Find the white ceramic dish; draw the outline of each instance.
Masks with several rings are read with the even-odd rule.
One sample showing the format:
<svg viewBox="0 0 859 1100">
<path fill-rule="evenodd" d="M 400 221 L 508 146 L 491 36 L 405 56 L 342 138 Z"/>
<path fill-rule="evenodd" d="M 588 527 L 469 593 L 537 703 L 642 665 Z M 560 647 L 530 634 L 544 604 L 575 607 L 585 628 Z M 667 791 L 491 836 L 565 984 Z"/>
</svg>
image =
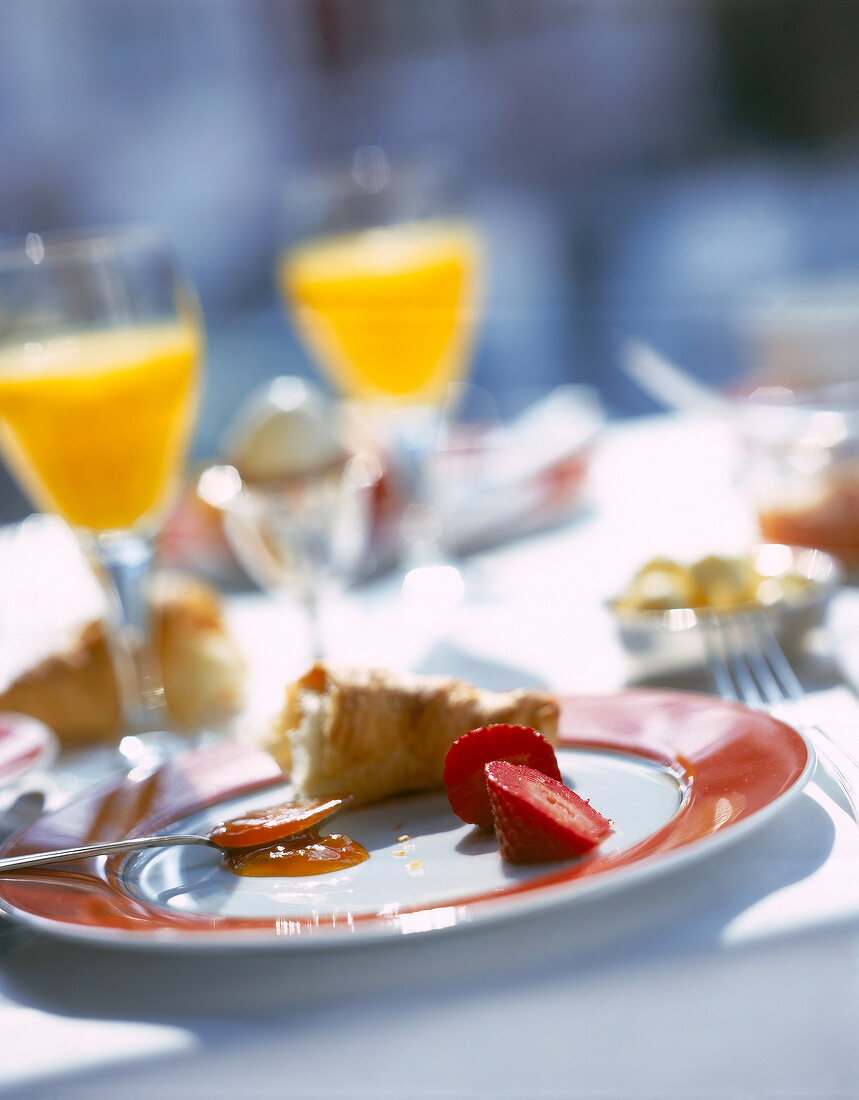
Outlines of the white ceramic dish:
<svg viewBox="0 0 859 1100">
<path fill-rule="evenodd" d="M 517 867 L 501 861 L 494 836 L 463 824 L 451 812 L 443 791 L 399 798 L 342 814 L 335 825 L 370 850 L 370 860 L 346 871 L 314 877 L 246 879 L 222 869 L 217 853 L 201 849 L 170 849 L 5 875 L 0 880 L 0 906 L 17 919 L 44 932 L 95 944 L 170 950 L 277 949 L 347 945 L 481 925 L 618 890 L 703 857 L 761 824 L 803 786 L 813 768 L 813 755 L 801 735 L 767 715 L 696 694 L 640 690 L 613 696 L 564 699 L 559 760 L 566 781 L 615 822 L 613 835 L 588 857 L 563 863 Z M 151 831 L 206 827 L 239 811 L 284 800 L 289 788 L 275 782 L 271 758 L 224 745 L 188 754 L 150 774 L 134 773 L 121 783 L 107 785 L 32 825 L 4 848 L 4 856 Z"/>
</svg>

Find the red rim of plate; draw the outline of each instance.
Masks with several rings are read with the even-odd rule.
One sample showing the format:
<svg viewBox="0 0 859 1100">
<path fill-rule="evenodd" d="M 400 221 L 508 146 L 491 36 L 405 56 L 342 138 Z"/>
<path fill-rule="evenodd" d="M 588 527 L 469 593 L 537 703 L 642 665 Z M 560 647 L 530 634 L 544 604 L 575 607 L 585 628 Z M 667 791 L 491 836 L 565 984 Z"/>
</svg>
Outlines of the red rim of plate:
<svg viewBox="0 0 859 1100">
<path fill-rule="evenodd" d="M 789 794 L 800 790 L 813 768 L 813 754 L 799 733 L 770 716 L 699 694 L 635 688 L 612 696 L 575 696 L 562 699 L 560 746 L 615 751 L 664 764 L 677 775 L 684 793 L 680 808 L 666 824 L 632 847 L 559 866 L 512 883 L 504 892 L 470 896 L 393 914 L 374 911 L 283 919 L 274 916 L 241 918 L 173 911 L 149 904 L 127 893 L 118 872 L 123 857 L 31 871 L 0 878 L 0 905 L 23 921 L 58 935 L 107 943 L 200 946 L 237 942 L 243 946 L 276 940 L 308 944 L 334 940 L 341 943 L 417 931 L 426 932 L 515 914 L 531 907 L 564 902 L 613 877 L 619 886 L 659 863 L 666 868 L 698 851 L 698 846 L 741 835 L 745 827 L 760 823 Z M 231 742 L 186 754 L 152 772 L 133 771 L 120 781 L 108 783 L 39 820 L 10 841 L 1 854 L 12 855 L 154 832 L 208 806 L 284 782 L 270 755 Z"/>
</svg>

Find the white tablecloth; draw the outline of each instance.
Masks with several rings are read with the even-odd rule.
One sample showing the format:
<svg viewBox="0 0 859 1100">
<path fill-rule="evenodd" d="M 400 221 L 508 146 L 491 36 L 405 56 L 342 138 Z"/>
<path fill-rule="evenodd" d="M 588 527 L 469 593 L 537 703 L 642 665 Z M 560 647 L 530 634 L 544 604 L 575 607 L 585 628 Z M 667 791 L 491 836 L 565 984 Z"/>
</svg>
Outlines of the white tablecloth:
<svg viewBox="0 0 859 1100">
<path fill-rule="evenodd" d="M 859 831 L 828 778 L 821 774 L 782 813 L 740 841 L 678 871 L 606 897 L 487 927 L 355 948 L 184 956 L 78 946 L 7 926 L 0 929 L 0 1095 L 12 1097 L 339 1097 L 826 1098 L 859 1096 Z M 754 533 L 734 476 L 737 468 L 730 435 L 719 421 L 654 419 L 608 430 L 593 473 L 592 504 L 559 528 L 476 557 L 465 565 L 466 599 L 452 607 L 436 600 L 431 613 L 403 607 L 391 579 L 365 588 L 329 611 L 330 652 L 337 657 L 458 674 L 490 687 L 540 683 L 558 692 L 615 691 L 630 673 L 603 602 L 645 556 L 657 552 L 683 557 L 742 549 Z M 284 682 L 308 660 L 298 615 L 253 596 L 230 603 L 231 624 L 252 657 L 252 712 L 275 706 Z M 818 720 L 840 738 L 859 739 L 859 707 L 849 689 L 837 685 L 814 695 Z M 847 590 L 832 609 L 836 641 L 855 676 L 859 634 L 859 602 Z"/>
</svg>

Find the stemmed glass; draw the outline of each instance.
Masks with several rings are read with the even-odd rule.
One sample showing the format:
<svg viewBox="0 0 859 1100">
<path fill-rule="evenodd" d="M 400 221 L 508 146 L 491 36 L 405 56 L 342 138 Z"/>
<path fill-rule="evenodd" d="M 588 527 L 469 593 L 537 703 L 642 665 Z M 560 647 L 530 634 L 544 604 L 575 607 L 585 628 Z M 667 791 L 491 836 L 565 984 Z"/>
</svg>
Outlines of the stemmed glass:
<svg viewBox="0 0 859 1100">
<path fill-rule="evenodd" d="M 406 573 L 440 563 L 440 520 L 433 499 L 431 463 L 445 406 L 469 367 L 482 296 L 484 244 L 477 226 L 462 214 L 462 197 L 439 162 L 393 163 L 379 146 L 362 146 L 356 152 L 348 169 L 296 181 L 289 193 L 277 276 L 287 311 L 316 365 L 341 396 L 358 409 L 366 424 L 390 442 L 400 464 L 398 475 L 408 498 L 400 531 Z"/>
<path fill-rule="evenodd" d="M 159 229 L 132 227 L 48 238 L 31 232 L 26 240 L 0 248 L 0 450 L 35 507 L 58 514 L 71 525 L 105 583 L 113 615 L 109 628 L 126 733 L 137 734 L 163 729 L 165 721 L 163 685 L 148 622 L 147 581 L 153 558 L 153 541 L 178 486 L 194 424 L 203 338 L 201 316 L 194 291 L 178 270 L 172 250 Z"/>
<path fill-rule="evenodd" d="M 248 394 L 224 438 L 223 451 L 232 465 L 212 467 L 202 474 L 197 490 L 203 499 L 222 512 L 224 533 L 240 564 L 261 589 L 289 604 L 297 603 L 303 614 L 307 646 L 312 661 L 326 656 L 327 644 L 323 610 L 338 589 L 342 574 L 348 571 L 348 561 L 363 543 L 364 518 L 355 476 L 358 464 L 348 451 L 339 426 L 336 406 L 317 388 L 297 377 L 280 376 Z M 289 632 L 293 649 L 302 650 L 301 640 Z"/>
</svg>

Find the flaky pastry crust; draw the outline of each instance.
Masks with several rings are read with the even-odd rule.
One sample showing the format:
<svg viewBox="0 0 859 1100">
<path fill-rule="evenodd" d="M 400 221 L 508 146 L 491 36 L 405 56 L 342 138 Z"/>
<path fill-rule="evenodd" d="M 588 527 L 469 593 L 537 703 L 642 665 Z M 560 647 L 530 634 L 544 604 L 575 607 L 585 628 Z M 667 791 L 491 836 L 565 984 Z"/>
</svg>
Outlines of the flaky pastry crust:
<svg viewBox="0 0 859 1100">
<path fill-rule="evenodd" d="M 302 795 L 352 794 L 358 803 L 368 803 L 396 794 L 438 788 L 443 784 L 444 759 L 452 743 L 471 728 L 502 722 L 532 726 L 556 744 L 559 706 L 548 694 L 523 689 L 509 692 L 485 691 L 452 677 L 408 676 L 378 669 L 335 668 L 319 662 L 288 688 L 286 702 L 268 746 Z"/>
</svg>

